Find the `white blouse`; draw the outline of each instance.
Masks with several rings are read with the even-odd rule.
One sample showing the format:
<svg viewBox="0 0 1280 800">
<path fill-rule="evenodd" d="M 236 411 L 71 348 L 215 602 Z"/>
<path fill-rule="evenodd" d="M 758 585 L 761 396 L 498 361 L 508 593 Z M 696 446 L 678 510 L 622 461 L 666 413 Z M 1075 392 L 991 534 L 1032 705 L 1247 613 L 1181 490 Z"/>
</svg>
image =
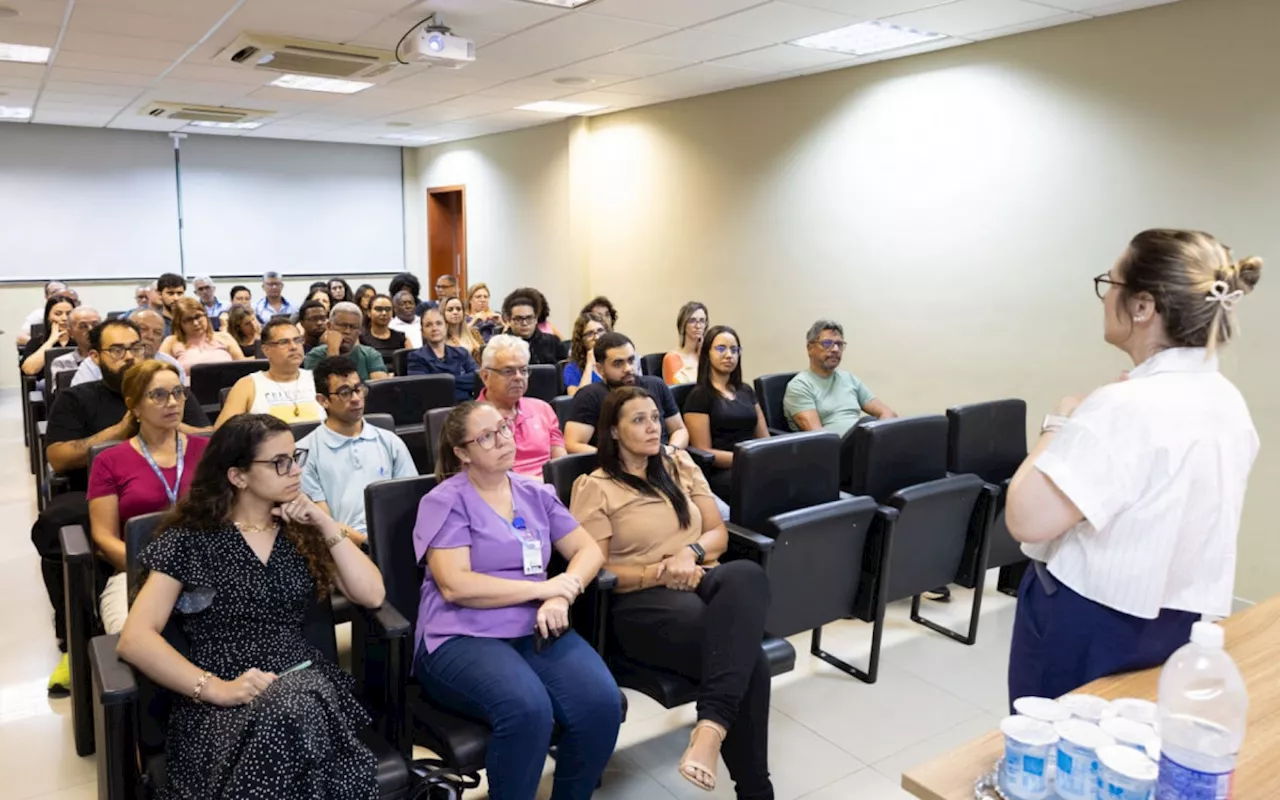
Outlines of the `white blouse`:
<svg viewBox="0 0 1280 800">
<path fill-rule="evenodd" d="M 1154 620 L 1163 608 L 1220 616 L 1231 613 L 1238 535 L 1248 477 L 1260 444 L 1245 401 L 1236 387 L 1220 374 L 1217 357 L 1207 357 L 1204 349 L 1181 348 L 1162 351 L 1132 370 L 1128 380 L 1102 387 L 1087 398 L 1035 464 L 1081 511 L 1086 519 L 1052 542 L 1022 545 L 1027 556 L 1045 563 L 1056 579 L 1085 597 L 1132 616 Z"/>
</svg>

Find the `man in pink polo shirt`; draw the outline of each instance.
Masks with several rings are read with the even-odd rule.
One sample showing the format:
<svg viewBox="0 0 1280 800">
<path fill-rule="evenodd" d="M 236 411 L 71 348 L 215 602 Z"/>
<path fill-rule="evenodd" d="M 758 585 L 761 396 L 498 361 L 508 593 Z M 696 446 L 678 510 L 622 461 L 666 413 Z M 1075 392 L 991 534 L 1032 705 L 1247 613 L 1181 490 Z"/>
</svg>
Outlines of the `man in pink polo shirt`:
<svg viewBox="0 0 1280 800">
<path fill-rule="evenodd" d="M 550 404 L 538 399 L 525 397 L 528 386 L 530 352 L 528 344 L 522 339 L 505 334 L 493 336 L 484 348 L 480 375 L 485 387 L 479 395 L 480 400 L 492 403 L 509 423 L 513 431 L 516 450 L 514 472 L 541 480 L 544 463 L 567 454 L 557 415 Z"/>
</svg>

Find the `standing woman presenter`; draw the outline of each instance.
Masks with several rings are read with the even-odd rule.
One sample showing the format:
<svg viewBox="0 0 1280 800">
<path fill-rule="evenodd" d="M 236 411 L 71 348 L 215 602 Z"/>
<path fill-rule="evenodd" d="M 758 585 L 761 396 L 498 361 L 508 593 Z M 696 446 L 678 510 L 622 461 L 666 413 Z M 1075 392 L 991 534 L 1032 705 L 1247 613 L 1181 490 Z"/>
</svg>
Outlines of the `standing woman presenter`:
<svg viewBox="0 0 1280 800">
<path fill-rule="evenodd" d="M 1225 616 L 1231 612 L 1237 540 L 1247 481 L 1260 444 L 1242 393 L 1220 373 L 1216 352 L 1234 334 L 1234 309 L 1259 282 L 1262 263 L 1257 257 L 1234 261 L 1229 249 L 1204 232 L 1150 229 L 1136 235 L 1111 271 L 1093 279 L 1104 306 L 1104 340 L 1128 354 L 1135 366 L 1125 377 L 1086 396 L 1065 398 L 1045 420 L 1041 438 L 1011 481 L 1006 509 L 1007 527 L 1032 561 L 1020 588 L 1009 668 L 1010 700 L 1029 695 L 1057 697 L 1099 677 L 1160 665 L 1189 638 L 1191 625 L 1202 615 Z"/>
</svg>

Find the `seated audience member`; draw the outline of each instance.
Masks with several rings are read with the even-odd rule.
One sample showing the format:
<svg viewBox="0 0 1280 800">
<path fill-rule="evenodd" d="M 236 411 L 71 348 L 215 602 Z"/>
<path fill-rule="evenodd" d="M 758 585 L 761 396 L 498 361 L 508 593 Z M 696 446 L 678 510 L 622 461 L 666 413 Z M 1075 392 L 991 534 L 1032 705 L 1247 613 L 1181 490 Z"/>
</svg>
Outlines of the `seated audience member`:
<svg viewBox="0 0 1280 800">
<path fill-rule="evenodd" d="M 459 296 L 459 290 L 457 278 L 450 274 L 439 275 L 434 286 L 437 303 L 442 305 L 447 298 Z"/>
<path fill-rule="evenodd" d="M 69 321 L 72 311 L 80 305 L 75 299 L 65 295 L 55 295 L 46 301 L 44 313 L 44 333 L 29 340 L 24 347 L 21 354 L 21 370 L 24 374 L 35 376 L 42 375 L 46 364 L 46 357 L 50 349 L 57 347 L 65 347 L 73 345 Z"/>
<path fill-rule="evenodd" d="M 68 287 L 65 282 L 55 280 L 46 283 L 44 289 L 44 301 L 41 305 L 34 309 L 25 317 L 16 342 L 19 347 L 25 346 L 31 338 L 31 329 L 34 325 L 44 323 L 48 301 L 56 295 L 63 294 L 67 291 Z M 46 333 L 50 330 L 46 324 Z"/>
<path fill-rule="evenodd" d="M 407 290 L 403 289 L 393 295 L 393 307 L 395 315 L 389 324 L 390 329 L 403 333 L 410 348 L 415 349 L 422 347 L 421 334 L 421 319 L 416 310 L 417 302 L 414 296 Z"/>
<path fill-rule="evenodd" d="M 466 319 L 466 323 L 478 332 L 486 344 L 493 335 L 502 331 L 502 314 L 490 308 L 490 291 L 485 283 L 481 282 L 472 285 L 468 291 L 467 302 L 468 313 Z"/>
<path fill-rule="evenodd" d="M 216 287 L 212 279 L 207 276 L 199 276 L 194 281 L 194 287 L 196 296 L 202 304 L 212 327 L 214 331 L 223 330 L 221 321 L 227 307 L 216 298 Z"/>
<path fill-rule="evenodd" d="M 584 314 L 588 313 L 592 313 L 604 319 L 607 328 L 611 331 L 616 329 L 618 314 L 615 308 L 609 299 L 604 296 L 598 296 L 590 301 L 585 305 L 580 313 Z"/>
<path fill-rule="evenodd" d="M 597 448 L 598 433 L 596 428 L 604 401 L 610 390 L 625 386 L 638 386 L 647 390 L 659 405 L 664 422 L 661 434 L 662 442 L 678 449 L 685 449 L 688 445 L 688 432 L 670 391 L 660 377 L 639 375 L 638 359 L 630 338 L 615 331 L 599 335 L 593 349 L 598 370 L 604 381 L 580 388 L 574 396 L 564 434 L 565 444 L 569 453 L 594 452 Z"/>
<path fill-rule="evenodd" d="M 264 274 L 262 286 L 265 294 L 254 305 L 254 311 L 260 323 L 264 325 L 277 315 L 293 315 L 297 309 L 282 295 L 284 285 L 282 276 L 277 271 L 269 271 Z"/>
<path fill-rule="evenodd" d="M 560 340 L 553 334 L 546 333 L 538 329 L 538 302 L 532 295 L 512 293 L 505 298 L 503 304 L 503 315 L 507 326 L 505 333 L 522 339 L 530 346 L 530 364 L 557 364 L 562 357 Z"/>
<path fill-rule="evenodd" d="M 603 380 L 597 370 L 594 352 L 594 344 L 598 337 L 609 330 L 604 318 L 588 312 L 580 315 L 574 325 L 569 359 L 564 369 L 563 378 L 567 394 L 571 396 L 576 394 L 580 388 Z"/>
<path fill-rule="evenodd" d="M 559 330 L 549 321 L 550 310 L 548 301 L 541 291 L 533 287 L 523 287 L 515 290 L 512 294 L 523 295 L 531 298 L 535 301 L 537 310 L 537 329 L 541 332 L 552 335 L 558 342 L 564 338 Z"/>
<path fill-rule="evenodd" d="M 162 343 L 160 352 L 173 356 L 188 372 L 193 366 L 201 364 L 226 363 L 237 360 L 243 360 L 245 356 L 236 340 L 227 332 L 213 331 L 201 303 L 194 298 L 183 297 L 174 304 L 173 333 Z"/>
<path fill-rule="evenodd" d="M 69 371 L 74 373 L 87 358 L 90 344 L 88 333 L 102 321 L 98 311 L 86 306 L 80 306 L 71 312 L 68 321 L 71 337 L 76 347 L 75 351 L 64 354 L 54 359 L 50 366 L 50 373 L 55 379 L 59 373 Z M 54 392 L 56 384 L 46 388 L 50 392 Z"/>
<path fill-rule="evenodd" d="M 360 336 L 360 343 L 373 348 L 381 354 L 388 372 L 393 371 L 393 356 L 396 351 L 407 348 L 407 339 L 404 333 L 390 327 L 394 311 L 391 297 L 384 294 L 375 294 L 369 304 L 369 315 L 368 322 Z"/>
<path fill-rule="evenodd" d="M 613 751 L 621 719 L 620 697 L 616 682 L 597 653 L 569 626 L 569 606 L 594 578 L 605 558 L 549 488 L 511 472 L 516 454 L 508 421 L 489 404 L 470 402 L 455 407 L 446 419 L 436 462 L 439 485 L 421 499 L 414 531 L 415 556 L 426 566 L 414 643 L 416 674 L 426 693 L 462 714 L 484 721 L 493 731 L 484 759 L 491 797 L 533 798 L 538 788 L 554 726 L 560 726 L 553 797 L 587 800 L 592 794 Z M 565 573 L 548 578 L 547 570 L 552 548 L 570 562 Z"/>
<path fill-rule="evenodd" d="M 152 304 L 151 299 L 153 290 L 151 285 L 142 285 L 135 288 L 135 305 L 134 309 L 152 308 Z"/>
<path fill-rule="evenodd" d="M 441 301 L 440 307 L 446 326 L 446 343 L 466 350 L 474 359 L 478 359 L 485 342 L 478 332 L 466 324 L 463 303 L 459 297 L 448 297 Z"/>
<path fill-rule="evenodd" d="M 700 356 L 698 383 L 689 393 L 681 413 L 689 433 L 690 446 L 714 454 L 715 468 L 708 477 L 709 484 L 718 497 L 727 502 L 730 494 L 732 465 L 735 444 L 770 435 L 764 417 L 752 387 L 742 379 L 741 348 L 736 331 L 728 326 L 716 326 L 706 333 Z"/>
<path fill-rule="evenodd" d="M 408 353 L 407 360 L 407 375 L 451 374 L 454 379 L 455 403 L 461 403 L 474 397 L 476 363 L 467 350 L 446 343 L 446 327 L 444 319 L 438 307 L 424 311 L 422 319 L 424 346 Z"/>
<path fill-rule="evenodd" d="M 343 356 L 332 356 L 321 361 L 314 372 L 318 400 L 326 412 L 325 423 L 298 442 L 298 448 L 310 451 L 302 476 L 302 490 L 340 525 L 345 529 L 356 543 L 363 545 L 367 537 L 363 489 L 375 481 L 417 476 L 418 472 L 405 443 L 394 433 L 366 423 L 364 417 L 368 386 L 360 381 L 354 362 Z"/>
<path fill-rule="evenodd" d="M 308 352 L 323 343 L 323 336 L 327 329 L 329 310 L 323 303 L 313 299 L 308 299 L 300 308 L 298 315 L 298 325 L 304 337 L 304 352 Z"/>
<path fill-rule="evenodd" d="M 140 309 L 130 316 L 129 320 L 135 324 L 139 332 L 142 351 L 139 361 L 153 359 L 161 361 L 174 367 L 185 385 L 187 381 L 186 371 L 172 356 L 159 352 L 159 348 L 165 338 L 163 317 L 160 313 L 151 309 Z M 102 380 L 102 373 L 98 363 L 91 358 L 86 358 L 80 365 L 72 379 L 71 386 L 77 386 L 84 383 Z"/>
<path fill-rule="evenodd" d="M 322 307 L 327 315 L 334 303 L 325 283 L 312 289 L 303 304 L 312 303 L 318 304 Z M 301 311 L 299 311 L 299 322 L 301 319 Z"/>
<path fill-rule="evenodd" d="M 356 299 L 352 292 L 350 285 L 342 278 L 332 277 L 327 282 L 327 286 L 332 304 L 345 301 L 356 302 Z"/>
<path fill-rule="evenodd" d="M 107 634 L 120 633 L 128 612 L 124 526 L 133 517 L 169 509 L 187 492 L 208 440 L 199 436 L 189 436 L 179 431 L 187 393 L 175 368 L 161 361 L 141 361 L 124 374 L 122 391 L 134 436 L 95 457 L 90 475 L 87 492 L 92 540 L 100 555 L 115 570 L 101 595 L 100 609 L 103 628 Z"/>
<path fill-rule="evenodd" d="M 362 381 L 368 382 L 389 377 L 389 373 L 380 352 L 359 342 L 363 319 L 358 306 L 350 302 L 336 304 L 330 312 L 328 326 L 323 343 L 311 350 L 306 356 L 302 366 L 310 371 L 323 359 L 332 355 L 346 355 L 354 361 Z"/>
<path fill-rule="evenodd" d="M 355 291 L 354 300 L 366 316 L 366 321 L 370 312 L 371 299 L 378 294 L 376 289 L 372 285 L 366 284 L 361 284 Z"/>
<path fill-rule="evenodd" d="M 325 417 L 323 406 L 318 400 L 312 370 L 300 368 L 303 362 L 303 338 L 287 317 L 276 317 L 264 328 L 262 349 L 269 363 L 268 370 L 251 373 L 239 379 L 232 387 L 218 417 L 215 428 L 220 428 L 233 417 L 242 414 L 269 414 L 290 423 L 319 420 Z"/>
<path fill-rule="evenodd" d="M 172 703 L 166 743 L 166 797 L 274 797 L 375 800 L 378 795 L 375 758 L 358 736 L 371 719 L 353 695 L 354 681 L 305 638 L 305 618 L 309 604 L 337 587 L 357 606 L 377 608 L 386 596 L 380 572 L 339 527 L 298 489 L 303 456 L 284 421 L 265 415 L 245 415 L 213 434 L 188 492 L 138 559 L 147 572 L 116 646 L 120 657 L 185 701 Z M 189 644 L 185 657 L 166 642 L 161 631 L 174 618 Z M 308 668 L 288 671 L 306 661 Z"/>
<path fill-rule="evenodd" d="M 570 510 L 606 554 L 606 567 L 617 575 L 618 583 L 611 605 L 611 633 L 620 651 L 630 659 L 661 670 L 674 672 L 698 682 L 697 721 L 678 769 L 683 778 L 708 791 L 716 789 L 717 757 L 722 755 L 736 784 L 737 798 L 774 798 L 767 763 L 771 668 L 761 646 L 770 591 L 767 575 L 755 561 L 739 560 L 716 565 L 728 546 L 727 530 L 705 479 L 686 452 L 667 453 L 659 442 L 664 420 L 654 398 L 637 386 L 615 390 L 606 399 L 598 423 L 602 429 L 599 468 L 575 481 Z"/>
<path fill-rule="evenodd" d="M 227 323 L 222 329 L 233 337 L 245 355 L 250 357 L 259 358 L 263 356 L 260 347 L 260 334 L 262 326 L 252 308 L 244 305 L 234 304 L 227 315 Z"/>
<path fill-rule="evenodd" d="M 172 335 L 173 330 L 172 326 L 177 303 L 185 297 L 186 281 L 182 276 L 174 273 L 165 273 L 159 277 L 156 284 L 161 303 L 159 308 L 165 320 L 165 332 L 166 336 Z"/>
<path fill-rule="evenodd" d="M 830 320 L 817 320 L 806 335 L 810 369 L 800 372 L 788 383 L 784 397 L 784 412 L 792 431 L 830 430 L 843 436 L 865 412 L 881 420 L 899 416 L 878 398 L 859 380 L 849 372 L 838 369 L 847 345 L 842 325 Z"/>
<path fill-rule="evenodd" d="M 515 472 L 538 480 L 542 479 L 542 466 L 548 461 L 566 454 L 564 439 L 555 410 L 547 402 L 526 396 L 529 376 L 529 356 L 527 343 L 516 337 L 501 334 L 492 338 L 484 350 L 480 376 L 485 386 L 478 398 L 492 404 L 509 424 L 515 441 Z"/>
<path fill-rule="evenodd" d="M 241 285 L 237 285 L 232 287 L 230 295 L 232 305 L 242 305 L 252 307 L 253 303 L 252 298 L 251 291 L 248 287 Z"/>
<path fill-rule="evenodd" d="M 422 298 L 421 284 L 418 278 L 411 273 L 406 272 L 395 275 L 389 284 L 388 293 L 394 298 L 402 291 L 408 291 L 414 300 L 414 316 L 420 316 L 426 309 L 437 305 L 434 301 Z"/>
<path fill-rule="evenodd" d="M 679 349 L 666 353 L 663 360 L 663 379 L 669 385 L 696 383 L 699 370 L 699 355 L 709 319 L 707 309 L 702 303 L 691 301 L 682 306 L 678 314 L 677 327 L 680 337 Z"/>
</svg>

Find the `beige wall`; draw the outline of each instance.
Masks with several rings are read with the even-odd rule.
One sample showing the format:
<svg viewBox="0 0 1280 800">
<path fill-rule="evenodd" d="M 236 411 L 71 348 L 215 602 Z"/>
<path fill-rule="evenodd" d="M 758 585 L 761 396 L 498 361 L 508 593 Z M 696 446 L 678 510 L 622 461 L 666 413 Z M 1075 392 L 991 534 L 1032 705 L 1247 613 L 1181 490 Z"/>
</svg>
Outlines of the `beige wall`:
<svg viewBox="0 0 1280 800">
<path fill-rule="evenodd" d="M 1025 397 L 1036 417 L 1064 394 L 1087 391 L 1113 378 L 1126 363 L 1101 341 L 1101 310 L 1089 278 L 1108 269 L 1131 235 L 1152 225 L 1209 229 L 1243 254 L 1280 258 L 1280 231 L 1273 222 L 1280 179 L 1280 106 L 1274 87 L 1280 59 L 1271 37 L 1280 24 L 1280 4 L 1270 0 L 1185 0 L 1176 4 L 904 59 L 419 151 L 412 156 L 421 185 L 467 184 L 472 278 L 490 281 L 497 296 L 521 282 L 547 287 L 561 328 L 572 324 L 566 313 L 597 291 L 611 296 L 642 353 L 673 346 L 676 308 L 688 298 L 707 302 L 713 319 L 741 330 L 748 375 L 803 366 L 803 330 L 818 315 L 842 319 L 853 348 L 845 363 L 902 413 L 938 413 L 951 404 L 1008 396 Z M 1268 488 L 1280 481 L 1280 459 L 1267 443 L 1280 441 L 1280 383 L 1273 354 L 1280 330 L 1280 280 L 1272 275 L 1241 308 L 1242 338 L 1225 353 L 1226 369 L 1249 400 L 1265 446 L 1253 478 L 1241 539 L 1238 595 L 1256 600 L 1280 591 L 1280 553 Z M 413 210 L 406 225 L 421 232 L 423 215 Z"/>
</svg>

